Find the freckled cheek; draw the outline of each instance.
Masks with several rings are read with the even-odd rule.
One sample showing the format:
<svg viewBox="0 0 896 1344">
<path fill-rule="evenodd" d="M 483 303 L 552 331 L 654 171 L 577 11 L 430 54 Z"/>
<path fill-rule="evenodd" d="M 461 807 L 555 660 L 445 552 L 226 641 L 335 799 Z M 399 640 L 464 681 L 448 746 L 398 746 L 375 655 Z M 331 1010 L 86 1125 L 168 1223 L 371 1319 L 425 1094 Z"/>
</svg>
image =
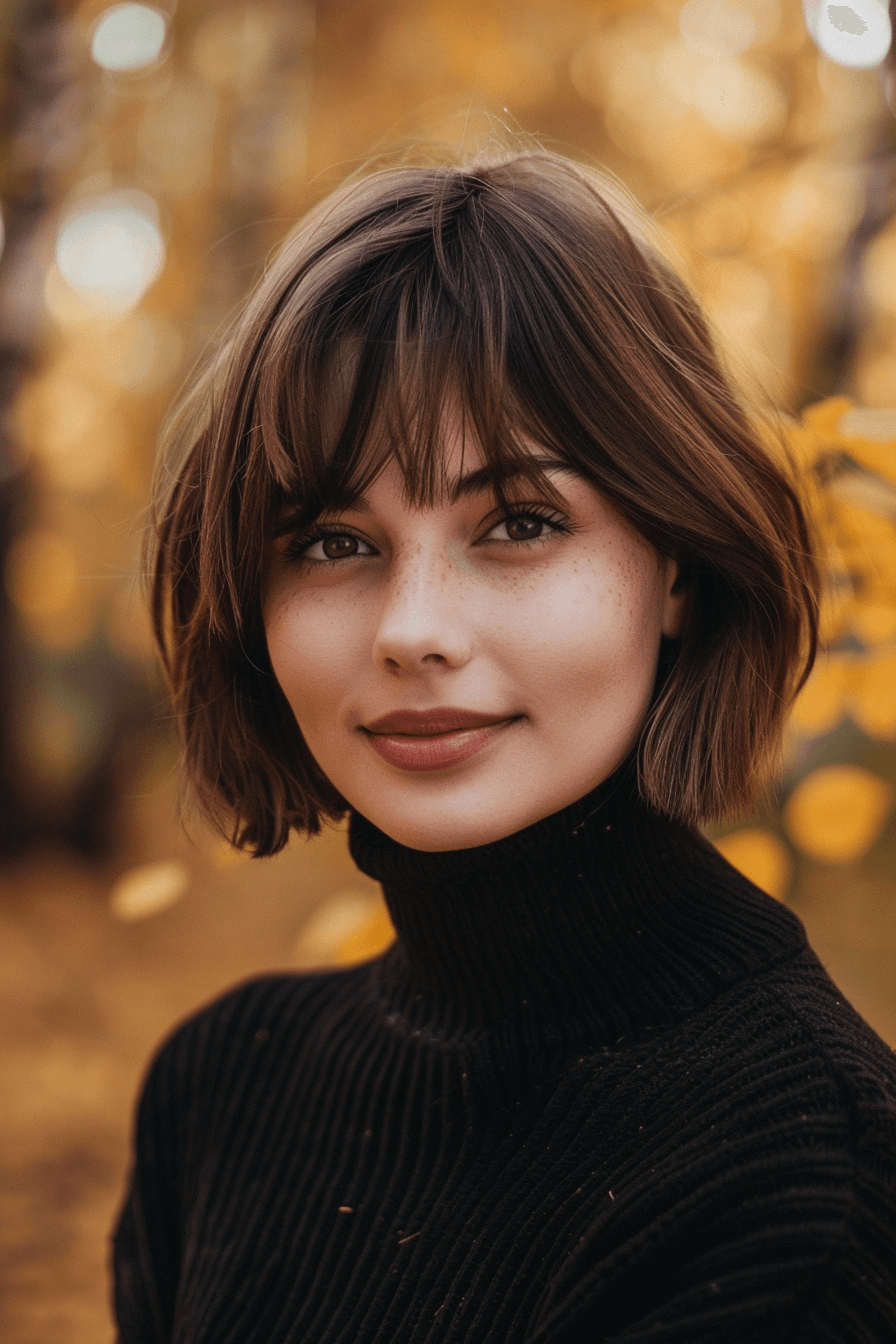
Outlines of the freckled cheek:
<svg viewBox="0 0 896 1344">
<path fill-rule="evenodd" d="M 651 602 L 644 600 L 644 590 L 572 584 L 558 587 L 550 598 L 533 604 L 524 622 L 505 612 L 502 631 L 496 626 L 492 629 L 497 649 L 503 646 L 505 665 L 512 656 L 512 673 L 520 691 L 528 697 L 532 712 L 553 720 L 555 712 L 566 720 L 577 705 L 579 712 L 627 716 L 641 709 L 653 686 L 658 645 L 657 621 Z"/>
<path fill-rule="evenodd" d="M 525 620 L 520 620 L 519 613 L 507 609 L 498 623 L 504 626 L 508 637 L 536 662 L 548 660 L 588 664 L 609 664 L 626 657 L 643 644 L 645 635 L 656 622 L 642 604 L 623 589 L 607 585 L 595 586 L 570 584 L 558 586 L 529 604 Z"/>
</svg>

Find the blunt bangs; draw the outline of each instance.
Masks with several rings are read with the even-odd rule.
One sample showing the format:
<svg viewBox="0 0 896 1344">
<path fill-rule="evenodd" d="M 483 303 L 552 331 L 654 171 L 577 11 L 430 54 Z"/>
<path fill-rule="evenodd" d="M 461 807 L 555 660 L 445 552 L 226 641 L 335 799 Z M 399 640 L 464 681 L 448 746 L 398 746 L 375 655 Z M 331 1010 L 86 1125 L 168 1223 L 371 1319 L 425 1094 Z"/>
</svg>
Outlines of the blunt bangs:
<svg viewBox="0 0 896 1344">
<path fill-rule="evenodd" d="M 392 459 L 399 464 L 408 503 L 427 508 L 446 498 L 445 427 L 455 423 L 483 455 L 482 477 L 500 503 L 508 502 L 508 481 L 527 480 L 559 505 L 561 498 L 532 454 L 545 449 L 587 480 L 659 551 L 676 558 L 690 586 L 690 614 L 684 634 L 664 654 L 656 695 L 639 743 L 640 791 L 654 807 L 693 824 L 747 805 L 774 757 L 787 707 L 811 666 L 817 635 L 818 580 L 808 526 L 793 483 L 769 454 L 724 373 L 699 308 L 633 204 L 602 175 L 547 152 L 527 152 L 450 167 L 395 168 L 353 181 L 323 202 L 286 242 L 213 362 L 172 417 L 158 496 L 153 582 L 153 617 L 181 726 L 187 774 L 200 806 L 233 841 L 261 856 L 281 849 L 292 828 L 310 835 L 348 809 L 312 758 L 270 668 L 261 617 L 269 542 L 285 517 L 300 528 L 357 500 Z"/>
<path fill-rule="evenodd" d="M 524 368 L 537 333 L 524 330 L 533 313 L 520 309 L 515 292 L 525 261 L 491 238 L 492 222 L 476 204 L 485 185 L 473 178 L 459 181 L 438 201 L 438 215 L 421 218 L 419 235 L 393 251 L 335 277 L 334 290 L 308 312 L 298 292 L 271 329 L 261 353 L 254 455 L 264 462 L 278 489 L 277 505 L 296 505 L 311 521 L 322 511 L 344 507 L 365 492 L 388 461 L 397 460 L 410 504 L 427 508 L 447 497 L 449 484 L 443 464 L 447 422 L 458 420 L 464 441 L 474 440 L 484 459 L 486 479 L 500 500 L 506 480 L 518 475 L 535 481 L 559 502 L 547 476 L 533 462 L 528 440 L 545 441 L 543 430 L 510 370 Z M 557 437 L 554 454 L 567 459 L 562 439 Z"/>
</svg>

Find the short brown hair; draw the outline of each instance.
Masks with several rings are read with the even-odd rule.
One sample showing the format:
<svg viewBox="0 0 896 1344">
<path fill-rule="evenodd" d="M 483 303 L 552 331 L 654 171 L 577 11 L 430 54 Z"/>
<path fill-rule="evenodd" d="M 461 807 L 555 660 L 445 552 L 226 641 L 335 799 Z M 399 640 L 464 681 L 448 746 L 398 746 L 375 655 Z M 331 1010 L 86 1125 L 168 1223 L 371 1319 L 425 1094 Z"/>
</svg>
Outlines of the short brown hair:
<svg viewBox="0 0 896 1344">
<path fill-rule="evenodd" d="M 524 439 L 545 445 L 587 479 L 659 552 L 676 557 L 691 585 L 687 628 L 666 652 L 637 751 L 641 795 L 655 808 L 690 823 L 717 818 L 751 801 L 779 743 L 786 710 L 813 663 L 817 636 L 818 576 L 806 518 L 788 473 L 768 452 L 723 369 L 698 304 L 660 250 L 636 207 L 604 175 L 550 152 L 529 150 L 460 164 L 392 167 L 353 180 L 328 197 L 289 236 L 212 360 L 171 418 L 156 507 L 152 589 L 154 623 L 181 728 L 186 770 L 201 808 L 237 844 L 260 856 L 278 852 L 293 829 L 311 835 L 349 809 L 310 754 L 268 658 L 261 608 L 270 538 L 287 506 L 306 523 L 364 491 L 391 455 L 398 459 L 409 500 L 426 505 L 444 488 L 440 427 L 450 398 L 475 436 L 497 497 L 507 468 L 519 465 L 551 495 L 550 481 L 526 467 Z"/>
</svg>

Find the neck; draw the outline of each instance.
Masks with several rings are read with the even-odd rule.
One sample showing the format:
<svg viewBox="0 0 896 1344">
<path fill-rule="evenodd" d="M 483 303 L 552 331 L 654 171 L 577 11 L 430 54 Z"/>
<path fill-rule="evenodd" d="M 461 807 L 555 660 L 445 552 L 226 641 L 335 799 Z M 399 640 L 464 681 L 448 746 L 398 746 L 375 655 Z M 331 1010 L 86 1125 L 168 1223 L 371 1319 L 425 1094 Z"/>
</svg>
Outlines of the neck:
<svg viewBox="0 0 896 1344">
<path fill-rule="evenodd" d="M 599 787 L 562 810 L 510 836 L 484 846 L 445 852 L 416 851 L 389 838 L 357 813 L 351 814 L 350 851 L 361 870 L 380 881 L 398 938 L 381 965 L 381 988 L 390 1008 L 414 1027 L 461 1033 L 477 1026 L 522 1024 L 570 1042 L 610 1043 L 691 1012 L 737 979 L 795 949 L 803 940 L 801 927 L 791 914 L 744 881 L 699 834 L 652 812 L 639 800 L 631 769 L 622 769 Z"/>
</svg>

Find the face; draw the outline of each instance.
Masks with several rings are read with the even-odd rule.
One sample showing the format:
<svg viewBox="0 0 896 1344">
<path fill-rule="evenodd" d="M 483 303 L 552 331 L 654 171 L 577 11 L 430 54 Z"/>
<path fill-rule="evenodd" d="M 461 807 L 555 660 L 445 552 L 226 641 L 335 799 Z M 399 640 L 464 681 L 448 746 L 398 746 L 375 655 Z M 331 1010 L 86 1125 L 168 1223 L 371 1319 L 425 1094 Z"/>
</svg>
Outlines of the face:
<svg viewBox="0 0 896 1344">
<path fill-rule="evenodd" d="M 607 778 L 634 746 L 650 703 L 662 634 L 678 634 L 684 607 L 674 562 L 658 554 L 585 480 L 560 465 L 548 474 L 565 501 L 561 512 L 531 482 L 509 487 L 513 507 L 502 515 L 489 492 L 480 490 L 423 510 L 405 504 L 398 468 L 391 462 L 368 490 L 363 506 L 323 516 L 305 537 L 282 537 L 272 544 L 264 613 L 271 663 L 310 751 L 334 786 L 354 808 L 398 842 L 423 851 L 474 847 L 505 837 L 565 807 Z M 470 474 L 483 460 L 455 435 L 446 447 L 449 480 Z"/>
</svg>

